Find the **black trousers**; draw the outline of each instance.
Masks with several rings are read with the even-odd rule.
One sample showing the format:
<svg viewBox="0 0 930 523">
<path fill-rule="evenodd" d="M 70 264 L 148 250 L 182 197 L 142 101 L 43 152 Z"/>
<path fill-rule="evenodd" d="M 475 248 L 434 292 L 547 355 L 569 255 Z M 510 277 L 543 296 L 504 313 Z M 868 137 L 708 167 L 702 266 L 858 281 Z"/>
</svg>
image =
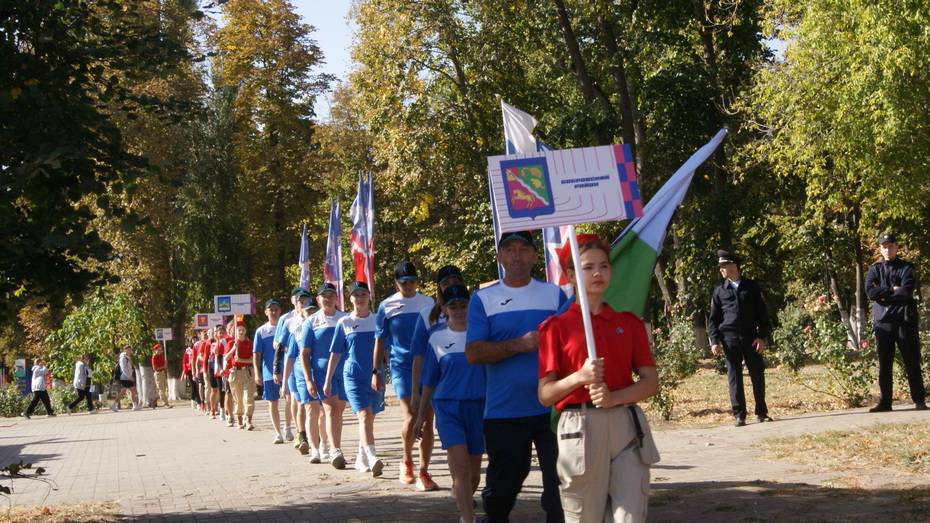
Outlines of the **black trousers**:
<svg viewBox="0 0 930 523">
<path fill-rule="evenodd" d="M 550 427 L 548 414 L 532 417 L 484 420 L 484 432 L 488 457 L 485 486 L 482 492 L 483 505 L 491 523 L 506 522 L 530 470 L 532 446 L 535 446 L 543 478 L 543 488 L 541 503 L 548 523 L 562 523 L 564 519 L 559 492 L 559 481 L 556 469 L 558 450 L 556 438 Z"/>
<path fill-rule="evenodd" d="M 186 381 L 191 391 L 191 400 L 202 405 L 203 401 L 200 396 L 199 385 L 193 378 L 190 374 L 186 377 Z"/>
<path fill-rule="evenodd" d="M 31 416 L 40 400 L 41 401 L 48 415 L 54 414 L 50 403 L 50 398 L 46 390 L 41 390 L 39 391 L 33 391 L 33 398 L 25 413 Z"/>
<path fill-rule="evenodd" d="M 752 346 L 752 340 L 740 337 L 725 337 L 723 341 L 727 372 L 729 393 L 733 415 L 739 417 L 745 417 L 747 413 L 746 402 L 743 381 L 743 365 L 744 361 L 749 373 L 752 385 L 755 405 L 755 415 L 764 416 L 768 414 L 765 395 L 764 361 L 762 356 Z"/>
<path fill-rule="evenodd" d="M 78 395 L 76 399 L 68 405 L 68 408 L 72 410 L 83 400 L 86 400 L 87 408 L 88 412 L 94 410 L 94 406 L 92 400 L 91 394 L 89 388 L 83 389 L 76 389 Z"/>
<path fill-rule="evenodd" d="M 909 385 L 911 398 L 916 403 L 924 403 L 926 398 L 921 367 L 921 358 L 917 322 L 892 323 L 876 322 L 873 329 L 875 334 L 879 364 L 879 370 L 880 404 L 890 406 L 892 402 L 893 380 L 893 366 L 896 344 L 901 353 Z"/>
</svg>

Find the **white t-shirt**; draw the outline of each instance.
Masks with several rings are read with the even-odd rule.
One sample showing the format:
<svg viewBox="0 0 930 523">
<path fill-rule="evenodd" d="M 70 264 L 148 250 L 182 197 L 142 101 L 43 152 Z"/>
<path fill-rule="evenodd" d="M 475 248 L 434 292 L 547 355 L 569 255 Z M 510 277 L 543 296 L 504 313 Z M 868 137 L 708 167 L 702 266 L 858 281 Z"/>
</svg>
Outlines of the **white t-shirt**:
<svg viewBox="0 0 930 523">
<path fill-rule="evenodd" d="M 38 391 L 46 391 L 46 380 L 47 368 L 43 365 L 37 365 L 32 367 L 32 376 L 31 389 L 33 392 Z"/>
</svg>

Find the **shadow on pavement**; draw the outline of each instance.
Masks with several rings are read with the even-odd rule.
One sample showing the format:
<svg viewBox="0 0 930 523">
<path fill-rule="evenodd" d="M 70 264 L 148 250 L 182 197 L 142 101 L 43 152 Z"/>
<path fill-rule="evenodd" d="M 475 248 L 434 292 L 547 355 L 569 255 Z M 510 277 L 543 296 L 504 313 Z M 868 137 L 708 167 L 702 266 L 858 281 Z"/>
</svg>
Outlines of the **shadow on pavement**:
<svg viewBox="0 0 930 523">
<path fill-rule="evenodd" d="M 907 522 L 928 521 L 927 508 L 930 504 L 930 487 L 865 489 L 828 487 L 799 483 L 782 483 L 763 481 L 739 482 L 726 482 L 662 483 L 653 485 L 650 500 L 649 520 L 665 522 L 723 522 L 746 521 L 758 522 L 781 521 L 806 522 L 841 521 L 848 522 L 857 521 Z"/>
</svg>

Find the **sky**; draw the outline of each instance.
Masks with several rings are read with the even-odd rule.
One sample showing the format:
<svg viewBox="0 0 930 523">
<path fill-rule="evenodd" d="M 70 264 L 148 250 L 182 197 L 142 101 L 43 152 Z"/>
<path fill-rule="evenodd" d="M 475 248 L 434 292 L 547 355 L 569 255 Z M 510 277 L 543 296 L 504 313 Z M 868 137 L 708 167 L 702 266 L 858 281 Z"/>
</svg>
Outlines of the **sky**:
<svg viewBox="0 0 930 523">
<path fill-rule="evenodd" d="M 350 49 L 352 42 L 353 27 L 348 24 L 347 17 L 351 4 L 351 0 L 291 0 L 298 14 L 302 17 L 303 21 L 315 27 L 312 37 L 316 40 L 324 56 L 326 62 L 318 72 L 331 74 L 341 80 L 345 80 L 350 70 Z M 329 96 L 318 97 L 315 107 L 317 118 L 326 120 L 329 113 Z"/>
</svg>

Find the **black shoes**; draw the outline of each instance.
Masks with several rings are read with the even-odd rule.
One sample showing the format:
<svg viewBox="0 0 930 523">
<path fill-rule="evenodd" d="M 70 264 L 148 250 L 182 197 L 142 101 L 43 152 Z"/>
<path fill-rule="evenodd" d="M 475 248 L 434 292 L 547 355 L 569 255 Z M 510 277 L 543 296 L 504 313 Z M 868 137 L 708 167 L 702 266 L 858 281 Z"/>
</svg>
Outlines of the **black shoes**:
<svg viewBox="0 0 930 523">
<path fill-rule="evenodd" d="M 915 403 L 915 410 L 919 410 L 921 411 L 928 410 L 927 404 L 922 402 L 923 403 Z"/>
<path fill-rule="evenodd" d="M 757 415 L 757 420 L 759 423 L 768 422 L 773 422 L 774 420 L 770 417 L 767 415 L 759 415 L 758 417 Z"/>
<path fill-rule="evenodd" d="M 26 413 L 27 412 L 22 412 L 20 415 L 25 418 L 27 419 L 31 419 L 31 418 L 30 414 Z"/>
<path fill-rule="evenodd" d="M 887 404 L 882 404 L 880 403 L 875 406 L 869 409 L 869 413 L 873 413 L 888 412 L 893 411 L 891 405 Z"/>
<path fill-rule="evenodd" d="M 737 427 L 741 427 L 746 425 L 745 417 L 741 416 L 736 416 L 735 419 L 735 426 Z"/>
</svg>

